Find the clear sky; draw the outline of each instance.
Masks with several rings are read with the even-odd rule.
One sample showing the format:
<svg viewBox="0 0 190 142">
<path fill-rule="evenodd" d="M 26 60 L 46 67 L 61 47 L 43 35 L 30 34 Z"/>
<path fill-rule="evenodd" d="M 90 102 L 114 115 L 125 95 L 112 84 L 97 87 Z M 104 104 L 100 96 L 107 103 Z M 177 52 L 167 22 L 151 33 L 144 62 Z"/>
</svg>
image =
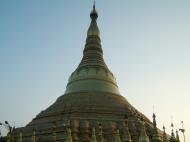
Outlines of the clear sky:
<svg viewBox="0 0 190 142">
<path fill-rule="evenodd" d="M 175 128 L 181 127 L 180 123 L 183 119 L 186 132 L 186 141 L 190 141 L 190 114 L 188 109 L 190 108 L 190 7 L 190 0 L 150 0 L 97 0 L 96 5 L 99 14 L 98 23 L 101 32 L 102 44 L 105 60 L 108 66 L 116 76 L 120 91 L 128 100 L 134 106 L 152 120 L 153 104 L 154 106 L 158 124 L 160 128 L 165 125 L 168 133 L 170 133 L 170 125 L 172 116 Z M 71 73 L 77 66 L 81 59 L 86 37 L 86 32 L 90 22 L 89 14 L 92 8 L 93 0 L 1 0 L 0 3 L 0 121 L 8 120 L 13 125 L 17 127 L 24 126 L 28 123 L 42 110 L 46 108 L 54 102 L 58 96 L 63 94 L 69 77 Z M 6 132 L 1 128 L 4 134 Z"/>
</svg>

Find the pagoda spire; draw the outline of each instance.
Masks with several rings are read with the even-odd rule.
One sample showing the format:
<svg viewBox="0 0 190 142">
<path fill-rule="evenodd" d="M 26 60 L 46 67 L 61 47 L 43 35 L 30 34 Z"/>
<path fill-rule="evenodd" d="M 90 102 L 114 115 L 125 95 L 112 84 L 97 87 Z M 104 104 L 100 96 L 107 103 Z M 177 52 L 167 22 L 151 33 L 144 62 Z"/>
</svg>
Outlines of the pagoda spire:
<svg viewBox="0 0 190 142">
<path fill-rule="evenodd" d="M 165 131 L 166 127 L 165 129 L 165 126 L 163 126 L 163 142 L 168 142 L 167 135 Z"/>
<path fill-rule="evenodd" d="M 156 121 L 156 116 L 154 112 L 153 115 L 153 122 L 152 135 L 152 142 L 162 142 L 162 140 L 158 132 L 157 128 L 156 124 L 157 126 Z"/>
<path fill-rule="evenodd" d="M 143 120 L 139 123 L 141 123 L 141 129 L 139 138 L 138 142 L 151 142 L 149 140 L 149 136 L 148 138 L 145 127 L 145 122 Z"/>
<path fill-rule="evenodd" d="M 100 33 L 97 23 L 98 14 L 96 10 L 95 2 L 94 1 L 93 7 L 90 14 L 91 22 L 89 27 L 87 31 L 87 35 L 85 47 L 83 51 L 83 56 L 81 61 L 77 68 L 71 75 L 69 79 L 65 93 L 81 92 L 90 91 L 107 92 L 120 95 L 115 77 L 111 71 L 108 68 L 104 60 L 103 56 L 103 52 L 101 44 Z"/>
<path fill-rule="evenodd" d="M 176 132 L 176 142 L 180 142 L 178 131 L 177 129 Z"/>
<path fill-rule="evenodd" d="M 156 116 L 154 112 L 153 115 L 153 124 L 155 128 L 157 124 L 156 123 Z"/>
<path fill-rule="evenodd" d="M 95 1 L 94 0 L 93 8 L 90 14 L 91 19 L 91 23 L 87 33 L 87 36 L 92 36 L 92 35 L 100 37 L 98 36 L 100 36 L 100 32 L 98 26 L 97 27 L 97 22 L 96 21 L 98 17 L 98 13 L 97 13 L 95 5 Z"/>
<path fill-rule="evenodd" d="M 106 69 L 107 69 L 107 67 L 104 61 L 103 56 L 103 51 L 101 46 L 100 33 L 97 23 L 98 14 L 96 10 L 95 3 L 94 4 L 92 10 L 90 14 L 91 22 L 87 32 L 87 35 L 85 47 L 83 53 L 83 57 L 81 62 L 78 67 L 78 68 L 85 67 L 93 66 L 97 67 L 100 66 Z"/>
<path fill-rule="evenodd" d="M 176 142 L 176 140 L 173 128 L 174 128 L 173 121 L 171 124 L 172 129 L 171 132 L 171 136 L 169 142 Z"/>
<path fill-rule="evenodd" d="M 131 136 L 129 130 L 128 122 L 126 118 L 123 124 L 123 130 L 122 128 L 123 134 L 122 141 L 125 142 L 132 142 Z"/>
</svg>

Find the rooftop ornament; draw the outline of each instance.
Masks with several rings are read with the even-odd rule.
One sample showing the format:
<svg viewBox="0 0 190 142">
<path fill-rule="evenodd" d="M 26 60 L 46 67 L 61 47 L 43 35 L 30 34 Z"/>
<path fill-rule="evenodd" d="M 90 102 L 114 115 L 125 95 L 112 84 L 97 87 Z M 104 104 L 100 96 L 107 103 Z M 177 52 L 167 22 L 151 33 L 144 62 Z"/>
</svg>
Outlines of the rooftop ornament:
<svg viewBox="0 0 190 142">
<path fill-rule="evenodd" d="M 184 124 L 182 120 L 181 123 L 182 127 L 178 130 L 181 131 L 183 134 L 184 142 L 185 142 L 185 130 L 183 126 Z"/>
</svg>

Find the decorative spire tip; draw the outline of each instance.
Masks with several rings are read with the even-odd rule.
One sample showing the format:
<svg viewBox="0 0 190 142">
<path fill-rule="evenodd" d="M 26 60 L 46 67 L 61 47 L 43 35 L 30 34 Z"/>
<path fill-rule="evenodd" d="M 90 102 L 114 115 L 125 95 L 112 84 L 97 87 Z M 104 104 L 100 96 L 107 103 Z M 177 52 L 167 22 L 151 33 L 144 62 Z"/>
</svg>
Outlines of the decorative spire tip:
<svg viewBox="0 0 190 142">
<path fill-rule="evenodd" d="M 95 0 L 94 1 L 93 8 L 90 14 L 90 16 L 92 20 L 96 20 L 98 17 L 97 10 L 96 12 L 95 5 Z"/>
<path fill-rule="evenodd" d="M 95 0 L 94 0 L 93 9 L 95 9 Z"/>
</svg>

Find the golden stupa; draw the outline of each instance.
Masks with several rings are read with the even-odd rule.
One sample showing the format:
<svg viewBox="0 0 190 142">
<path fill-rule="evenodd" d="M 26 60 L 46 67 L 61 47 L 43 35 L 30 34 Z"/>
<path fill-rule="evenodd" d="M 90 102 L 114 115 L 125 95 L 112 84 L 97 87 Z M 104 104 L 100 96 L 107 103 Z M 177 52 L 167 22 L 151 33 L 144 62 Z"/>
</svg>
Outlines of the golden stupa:
<svg viewBox="0 0 190 142">
<path fill-rule="evenodd" d="M 45 110 L 41 112 L 26 126 L 15 130 L 9 135 L 9 141 L 30 142 L 167 142 L 170 136 L 156 128 L 156 117 L 153 113 L 153 123 L 144 115 L 136 109 L 120 94 L 116 80 L 113 74 L 108 68 L 103 59 L 103 51 L 101 45 L 100 32 L 96 22 L 98 15 L 94 5 L 90 15 L 91 19 L 91 23 L 87 32 L 86 44 L 83 53 L 83 57 L 79 65 L 71 75 L 68 82 L 65 93 L 61 96 L 49 107 Z"/>
</svg>

